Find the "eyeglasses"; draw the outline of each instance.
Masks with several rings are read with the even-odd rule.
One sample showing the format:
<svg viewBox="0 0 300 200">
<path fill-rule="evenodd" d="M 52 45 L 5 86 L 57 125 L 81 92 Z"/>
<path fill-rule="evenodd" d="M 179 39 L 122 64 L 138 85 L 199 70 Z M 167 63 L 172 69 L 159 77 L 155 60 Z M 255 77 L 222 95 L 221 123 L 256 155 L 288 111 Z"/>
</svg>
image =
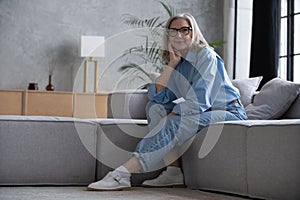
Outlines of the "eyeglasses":
<svg viewBox="0 0 300 200">
<path fill-rule="evenodd" d="M 188 35 L 190 31 L 191 29 L 192 31 L 192 27 L 183 27 L 179 29 L 173 28 L 167 29 L 167 35 L 171 36 L 172 37 L 178 36 L 177 35 L 179 31 L 182 35 Z"/>
</svg>

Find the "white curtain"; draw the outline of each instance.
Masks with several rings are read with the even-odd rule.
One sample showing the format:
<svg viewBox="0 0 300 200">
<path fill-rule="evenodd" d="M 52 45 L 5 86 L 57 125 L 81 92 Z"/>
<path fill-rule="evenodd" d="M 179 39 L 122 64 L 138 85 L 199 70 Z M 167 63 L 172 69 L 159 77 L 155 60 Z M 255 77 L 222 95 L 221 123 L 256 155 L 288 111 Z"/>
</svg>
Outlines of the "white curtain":
<svg viewBox="0 0 300 200">
<path fill-rule="evenodd" d="M 236 41 L 236 45 L 234 44 L 235 24 L 235 0 L 224 0 L 224 40 L 226 43 L 224 46 L 224 60 L 227 71 L 231 79 L 236 78 L 245 78 L 249 77 L 250 58 L 251 46 L 252 20 L 252 10 L 253 0 L 237 0 L 237 12 Z M 234 55 L 234 48 L 236 48 L 236 55 Z M 235 69 L 233 68 L 235 64 Z"/>
</svg>

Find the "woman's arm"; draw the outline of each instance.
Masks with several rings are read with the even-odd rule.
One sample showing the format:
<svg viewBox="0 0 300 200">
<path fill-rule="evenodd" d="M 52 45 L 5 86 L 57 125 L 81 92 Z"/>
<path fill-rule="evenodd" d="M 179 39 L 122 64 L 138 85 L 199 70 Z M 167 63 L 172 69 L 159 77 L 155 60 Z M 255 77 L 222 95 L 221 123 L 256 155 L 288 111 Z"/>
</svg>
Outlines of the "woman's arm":
<svg viewBox="0 0 300 200">
<path fill-rule="evenodd" d="M 209 51 L 201 51 L 197 56 L 197 60 L 194 65 L 186 61 L 184 69 L 188 69 L 192 72 L 188 79 L 183 83 L 182 88 L 185 88 L 185 95 L 184 97 L 185 101 L 178 104 L 173 108 L 173 112 L 179 115 L 184 115 L 199 114 L 210 108 L 212 105 L 213 99 L 217 90 L 219 90 L 221 85 L 220 81 L 220 77 L 217 68 L 218 63 L 216 56 L 212 55 Z"/>
<path fill-rule="evenodd" d="M 174 51 L 170 44 L 169 45 L 170 60 L 168 64 L 168 65 L 161 74 L 155 81 L 155 83 L 151 84 L 149 89 L 148 92 L 148 97 L 150 101 L 153 101 L 157 103 L 164 104 L 169 103 L 177 98 L 176 97 L 176 96 L 167 86 L 170 79 L 171 75 L 181 59 L 181 55 L 179 51 Z"/>
<path fill-rule="evenodd" d="M 156 84 L 156 91 L 157 93 L 166 87 L 172 73 L 174 69 L 177 65 L 179 62 L 181 58 L 181 53 L 178 51 L 174 50 L 169 42 L 168 46 L 169 50 L 170 61 L 169 61 L 168 65 L 161 74 L 156 80 L 155 82 Z"/>
</svg>

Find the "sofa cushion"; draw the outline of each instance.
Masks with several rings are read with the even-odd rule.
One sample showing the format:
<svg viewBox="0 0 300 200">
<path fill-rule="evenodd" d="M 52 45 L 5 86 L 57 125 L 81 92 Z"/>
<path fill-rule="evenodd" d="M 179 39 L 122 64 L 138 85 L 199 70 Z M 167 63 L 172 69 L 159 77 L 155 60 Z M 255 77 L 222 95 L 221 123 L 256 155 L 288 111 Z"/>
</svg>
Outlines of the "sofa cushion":
<svg viewBox="0 0 300 200">
<path fill-rule="evenodd" d="M 247 182 L 246 141 L 246 136 L 248 125 L 243 125 L 244 121 L 236 121 L 224 126 L 223 122 L 212 124 L 201 130 L 196 136 L 191 146 L 182 156 L 182 165 L 185 179 L 185 183 L 188 188 L 195 189 L 200 189 L 234 193 L 243 195 L 247 195 Z M 200 156 L 203 147 L 205 142 L 205 138 L 209 135 L 216 135 L 215 133 L 221 131 L 222 131 L 216 144 L 206 156 Z"/>
<path fill-rule="evenodd" d="M 299 93 L 296 99 L 285 113 L 282 117 L 284 119 L 300 119 L 300 95 Z"/>
<path fill-rule="evenodd" d="M 241 101 L 244 107 L 245 107 L 251 103 L 252 102 L 252 98 L 260 83 L 263 77 L 261 76 L 257 77 L 240 79 L 236 79 L 232 80 L 232 84 L 239 90 L 241 97 Z"/>
<path fill-rule="evenodd" d="M 277 119 L 281 117 L 287 110 L 293 102 L 297 96 L 299 92 L 300 88 L 300 84 L 280 79 L 281 78 L 274 78 L 268 82 L 263 86 L 258 94 L 254 97 L 253 103 L 249 104 L 246 108 L 246 112 L 249 119 Z"/>
<path fill-rule="evenodd" d="M 134 151 L 140 140 L 147 134 L 149 130 L 147 124 L 147 120 L 120 119 L 90 119 L 88 120 L 99 124 L 97 143 L 97 180 L 101 179 L 110 171 L 116 168 L 131 158 Z M 136 173 L 132 174 L 131 179 L 131 183 L 134 187 L 140 185 L 143 181 L 148 179 L 152 179 L 158 176 L 162 169 L 151 172 L 145 173 Z"/>
<path fill-rule="evenodd" d="M 112 92 L 108 94 L 108 118 L 127 119 L 146 119 L 146 113 L 145 109 L 148 101 L 147 90 L 126 90 L 120 91 Z M 258 87 L 262 79 L 262 75 L 258 77 L 249 78 L 241 79 L 236 79 L 232 81 L 233 85 L 238 89 L 241 95 L 241 101 L 245 107 L 251 103 L 252 98 Z"/>
<path fill-rule="evenodd" d="M 182 157 L 182 165 L 185 177 L 185 184 L 189 188 L 233 193 L 263 199 L 299 199 L 300 193 L 298 187 L 300 179 L 299 167 L 300 161 L 298 154 L 300 147 L 299 136 L 300 119 L 294 119 L 290 120 L 254 120 L 228 121 L 211 124 L 200 131 L 196 136 L 192 144 Z M 217 142 L 208 155 L 202 158 L 199 156 L 207 135 L 220 130 L 222 130 Z"/>
<path fill-rule="evenodd" d="M 60 117 L 18 116 L 0 116 L 0 185 L 86 185 L 95 180 L 96 162 L 96 152 L 97 124 L 88 121 L 71 118 Z"/>
<path fill-rule="evenodd" d="M 108 118 L 129 119 L 146 119 L 146 113 L 145 108 L 148 101 L 147 90 L 129 90 L 127 91 L 121 91 L 113 92 L 108 95 Z"/>
<path fill-rule="evenodd" d="M 252 197 L 262 199 L 299 199 L 300 195 L 299 184 L 300 186 L 300 175 L 299 170 L 300 162 L 300 158 L 299 154 L 300 150 L 300 136 L 299 132 L 300 128 L 300 120 L 294 119 L 290 120 L 253 120 L 260 123 L 252 124 L 247 133 L 247 170 L 248 188 L 249 196 Z"/>
</svg>

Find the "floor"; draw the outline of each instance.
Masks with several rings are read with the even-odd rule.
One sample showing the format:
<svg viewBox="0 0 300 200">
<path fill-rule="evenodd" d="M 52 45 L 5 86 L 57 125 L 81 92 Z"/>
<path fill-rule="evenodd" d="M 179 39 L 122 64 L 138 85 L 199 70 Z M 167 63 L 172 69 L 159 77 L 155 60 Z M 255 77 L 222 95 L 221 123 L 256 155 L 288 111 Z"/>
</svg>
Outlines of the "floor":
<svg viewBox="0 0 300 200">
<path fill-rule="evenodd" d="M 129 200 L 138 200 L 142 199 L 147 200 L 165 200 L 169 199 L 180 200 L 192 199 L 203 200 L 243 200 L 248 199 L 238 196 L 226 195 L 222 194 L 189 189 L 185 188 L 146 188 L 136 187 L 129 191 L 103 192 L 98 192 L 86 191 L 84 187 L 46 187 L 0 187 L 0 199 L 3 200 L 61 200 L 59 199 L 68 200 L 103 200 L 101 199 L 110 200 L 116 199 Z"/>
</svg>

